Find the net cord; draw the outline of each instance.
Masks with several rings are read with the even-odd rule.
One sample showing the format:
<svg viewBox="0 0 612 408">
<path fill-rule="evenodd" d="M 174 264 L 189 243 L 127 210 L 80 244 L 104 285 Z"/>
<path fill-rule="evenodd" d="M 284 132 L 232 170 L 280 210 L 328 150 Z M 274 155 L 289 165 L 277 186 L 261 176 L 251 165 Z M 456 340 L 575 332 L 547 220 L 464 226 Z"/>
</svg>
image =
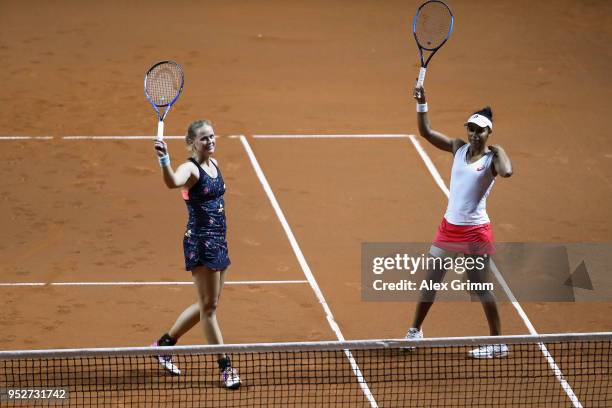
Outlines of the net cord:
<svg viewBox="0 0 612 408">
<path fill-rule="evenodd" d="M 307 351 L 336 351 L 376 349 L 391 349 L 409 346 L 414 347 L 475 346 L 487 344 L 528 344 L 542 345 L 548 343 L 578 341 L 582 342 L 597 341 L 612 341 L 612 332 L 600 332 L 598 333 L 572 333 L 529 335 L 460 337 L 427 338 L 410 340 L 402 339 L 390 339 L 343 341 L 300 342 L 242 344 L 209 345 L 187 346 L 175 346 L 171 348 L 171 355 L 267 352 L 288 351 L 292 352 Z M 94 348 L 0 351 L 0 360 L 35 358 L 55 358 L 113 356 L 142 356 L 168 354 L 168 347 L 122 347 L 120 348 Z"/>
</svg>

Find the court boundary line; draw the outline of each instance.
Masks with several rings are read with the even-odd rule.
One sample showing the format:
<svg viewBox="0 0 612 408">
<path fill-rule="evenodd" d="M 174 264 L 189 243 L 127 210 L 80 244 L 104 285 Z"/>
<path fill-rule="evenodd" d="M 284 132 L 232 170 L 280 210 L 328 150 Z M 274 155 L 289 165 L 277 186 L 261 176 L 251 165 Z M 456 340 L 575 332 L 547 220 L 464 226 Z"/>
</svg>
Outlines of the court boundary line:
<svg viewBox="0 0 612 408">
<path fill-rule="evenodd" d="M 22 140 L 50 140 L 55 138 L 52 136 L 0 136 L 0 141 Z"/>
<path fill-rule="evenodd" d="M 575 408 L 583 408 L 581 403 L 550 353 L 543 343 L 537 343 L 540 349 L 555 376 Z M 508 298 L 528 329 L 531 335 L 539 335 L 526 313 L 512 292 L 504 278 L 491 258 L 491 268 L 496 278 L 502 287 Z M 448 199 L 451 191 L 447 187 L 439 172 L 424 149 L 414 135 L 410 135 L 411 142 L 437 184 Z"/>
<path fill-rule="evenodd" d="M 61 286 L 172 286 L 193 285 L 193 281 L 159 281 L 137 282 L 139 281 L 123 282 L 118 281 L 116 282 L 0 282 L 0 287 L 28 287 Z M 299 284 L 308 283 L 308 280 L 283 280 L 275 281 L 257 280 L 255 281 L 225 281 L 225 285 L 264 285 Z"/>
<path fill-rule="evenodd" d="M 118 135 L 109 135 L 105 136 L 63 136 L 59 138 L 65 140 L 154 140 L 157 138 L 154 136 L 140 136 Z M 178 136 L 168 135 L 163 138 L 172 140 L 179 139 L 184 139 L 186 136 Z"/>
<path fill-rule="evenodd" d="M 251 138 L 258 139 L 405 139 L 413 135 L 407 134 L 254 134 Z M 111 135 L 89 136 L 84 135 L 62 136 L 37 136 L 15 135 L 0 136 L 0 141 L 48 140 L 67 140 L 71 141 L 94 140 L 155 140 L 156 136 L 140 135 Z M 182 140 L 185 136 L 169 135 L 163 139 L 174 140 Z M 229 134 L 231 135 L 220 135 L 221 138 L 239 139 L 242 135 Z"/>
<path fill-rule="evenodd" d="M 316 297 L 324 310 L 328 323 L 335 334 L 339 341 L 346 341 L 321 290 L 310 268 L 275 196 L 268 181 L 267 180 L 252 149 L 245 136 L 241 136 L 240 140 L 245 150 L 253 168 L 281 224 L 304 274 Z M 344 352 L 358 381 L 359 385 L 372 408 L 377 408 L 378 405 L 358 365 L 350 350 L 344 348 Z"/>
<path fill-rule="evenodd" d="M 405 134 L 255 134 L 251 136 L 255 139 L 402 139 L 407 138 L 411 135 Z"/>
<path fill-rule="evenodd" d="M 157 136 L 135 135 L 117 135 L 95 136 L 57 136 L 59 137 L 51 136 L 18 136 L 0 136 L 0 141 L 13 141 L 36 140 L 68 140 L 72 141 L 87 140 L 155 140 Z M 164 139 L 175 140 L 184 140 L 186 136 L 169 135 L 164 137 Z M 237 138 L 241 135 L 227 135 L 225 136 L 221 135 L 218 137 Z"/>
</svg>

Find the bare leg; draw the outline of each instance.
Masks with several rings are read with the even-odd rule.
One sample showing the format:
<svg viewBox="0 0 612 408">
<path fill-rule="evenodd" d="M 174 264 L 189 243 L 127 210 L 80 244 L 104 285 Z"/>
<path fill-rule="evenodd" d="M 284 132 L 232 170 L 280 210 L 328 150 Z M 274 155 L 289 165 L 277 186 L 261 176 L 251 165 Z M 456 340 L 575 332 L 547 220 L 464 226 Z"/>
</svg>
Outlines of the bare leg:
<svg viewBox="0 0 612 408">
<path fill-rule="evenodd" d="M 436 283 L 442 282 L 447 271 L 443 268 L 444 260 L 445 258 L 450 257 L 454 258 L 457 254 L 432 245 L 428 254 L 429 258 L 439 258 L 442 262 L 433 264 L 427 271 L 425 279 L 431 282 Z M 429 311 L 435 300 L 437 290 L 421 290 L 418 302 L 415 311 L 412 327 L 420 330 L 423 323 Z"/>
<path fill-rule="evenodd" d="M 219 292 L 217 298 L 217 302 L 219 302 L 220 298 L 224 285 L 226 275 L 227 267 L 226 269 L 219 271 L 220 275 L 220 287 Z"/>
<path fill-rule="evenodd" d="M 202 325 L 204 336 L 209 344 L 223 344 L 223 339 L 221 331 L 216 318 L 216 312 L 219 299 L 224 278 L 224 273 L 220 271 L 215 271 L 203 266 L 198 266 L 192 272 L 197 291 L 200 309 L 200 318 Z M 224 358 L 226 355 L 220 355 L 219 358 Z"/>
<path fill-rule="evenodd" d="M 422 324 L 435 300 L 436 294 L 436 290 L 422 290 L 420 293 L 420 297 L 416 307 L 413 322 L 411 327 L 421 329 Z M 442 269 L 434 269 L 427 271 L 426 280 L 433 282 L 441 282 L 445 276 L 446 270 Z"/>
<path fill-rule="evenodd" d="M 179 339 L 192 328 L 200 321 L 200 308 L 199 303 L 194 303 L 186 308 L 179 316 L 172 327 L 168 333 L 171 337 L 177 340 Z"/>
<path fill-rule="evenodd" d="M 482 305 L 487 319 L 490 331 L 490 336 L 497 336 L 501 335 L 501 324 L 499 315 L 497 307 L 493 297 L 493 301 L 482 301 Z M 492 293 L 489 292 L 490 296 L 493 296 Z"/>
<path fill-rule="evenodd" d="M 178 340 L 179 339 L 197 324 L 200 320 L 200 306 L 199 301 L 187 307 L 182 313 L 181 313 L 168 333 L 173 339 Z M 220 286 L 219 295 L 217 298 L 217 303 L 224 283 L 226 270 L 220 271 Z"/>
<path fill-rule="evenodd" d="M 484 290 L 480 291 L 471 292 L 478 297 L 482 305 L 489 327 L 491 336 L 497 336 L 501 334 L 501 323 L 496 303 L 496 299 L 493 293 L 488 290 Z M 471 282 L 476 282 L 483 283 L 490 282 L 490 259 L 487 255 L 484 264 L 484 268 L 480 270 L 477 269 L 467 270 L 468 276 Z M 479 257 L 475 255 L 471 255 L 471 257 Z"/>
</svg>

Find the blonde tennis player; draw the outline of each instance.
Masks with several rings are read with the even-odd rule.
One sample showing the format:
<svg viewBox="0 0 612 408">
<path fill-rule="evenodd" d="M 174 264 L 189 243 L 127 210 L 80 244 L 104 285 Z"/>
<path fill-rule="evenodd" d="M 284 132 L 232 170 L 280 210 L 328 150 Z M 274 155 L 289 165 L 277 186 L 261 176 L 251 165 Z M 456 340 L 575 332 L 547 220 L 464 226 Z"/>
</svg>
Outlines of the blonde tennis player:
<svg viewBox="0 0 612 408">
<path fill-rule="evenodd" d="M 183 241 L 185 269 L 191 272 L 197 291 L 197 302 L 188 307 L 181 313 L 172 327 L 153 346 L 174 346 L 180 337 L 201 321 L 205 338 L 209 344 L 223 344 L 223 337 L 216 318 L 216 312 L 227 269 L 230 264 L 226 239 L 226 222 L 224 196 L 225 186 L 218 164 L 212 157 L 216 148 L 216 138 L 212 124 L 207 120 L 197 120 L 189 126 L 185 141 L 192 154 L 189 159 L 173 170 L 171 166 L 166 143 L 162 141 L 155 141 L 155 150 L 158 156 L 165 185 L 169 188 L 180 188 L 188 211 L 189 216 Z M 220 355 L 218 361 L 223 383 L 228 389 L 237 389 L 241 384 L 237 371 L 232 366 L 228 355 Z M 158 356 L 159 363 L 171 374 L 180 376 L 180 370 L 172 361 L 171 356 Z"/>
</svg>

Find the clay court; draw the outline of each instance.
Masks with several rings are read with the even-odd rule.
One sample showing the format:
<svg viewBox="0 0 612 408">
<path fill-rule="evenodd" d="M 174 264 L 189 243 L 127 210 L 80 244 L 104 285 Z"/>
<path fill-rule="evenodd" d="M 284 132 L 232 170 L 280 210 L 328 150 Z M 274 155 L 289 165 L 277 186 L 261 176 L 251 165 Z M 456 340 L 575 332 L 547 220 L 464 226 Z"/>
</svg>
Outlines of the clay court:
<svg viewBox="0 0 612 408">
<path fill-rule="evenodd" d="M 435 149 L 418 135 L 411 91 L 420 65 L 410 26 L 418 1 L 318 1 L 45 2 L 0 2 L 0 56 L 3 61 L 0 124 L 1 185 L 0 190 L 0 331 L 0 350 L 141 346 L 150 344 L 196 296 L 184 269 L 181 242 L 187 214 L 179 191 L 164 188 L 152 143 L 157 119 L 142 92 L 143 73 L 155 60 L 172 59 L 182 64 L 186 76 L 184 93 L 166 120 L 169 149 L 175 166 L 187 155 L 182 138 L 192 119 L 209 118 L 220 136 L 216 153 L 227 187 L 228 242 L 232 261 L 218 314 L 226 343 L 243 343 L 400 338 L 406 334 L 415 305 L 409 302 L 366 302 L 361 297 L 361 243 L 366 242 L 431 242 L 448 200 L 434 176 L 438 171 L 447 188 L 453 156 Z M 605 1 L 557 1 L 551 2 L 462 0 L 450 2 L 457 20 L 450 42 L 432 59 L 426 83 L 433 128 L 465 140 L 464 121 L 470 113 L 488 104 L 495 110 L 495 130 L 489 142 L 502 145 L 513 160 L 514 176 L 497 182 L 487 204 L 497 242 L 607 242 L 612 240 L 612 150 L 607 129 L 612 97 L 612 19 L 612 3 Z M 521 302 L 522 316 L 510 301 L 500 303 L 503 334 L 554 333 L 611 331 L 611 301 L 562 303 Z M 442 302 L 434 306 L 423 328 L 427 337 L 484 336 L 489 332 L 479 303 Z M 181 340 L 181 344 L 201 344 L 204 336 L 198 327 Z"/>
</svg>

